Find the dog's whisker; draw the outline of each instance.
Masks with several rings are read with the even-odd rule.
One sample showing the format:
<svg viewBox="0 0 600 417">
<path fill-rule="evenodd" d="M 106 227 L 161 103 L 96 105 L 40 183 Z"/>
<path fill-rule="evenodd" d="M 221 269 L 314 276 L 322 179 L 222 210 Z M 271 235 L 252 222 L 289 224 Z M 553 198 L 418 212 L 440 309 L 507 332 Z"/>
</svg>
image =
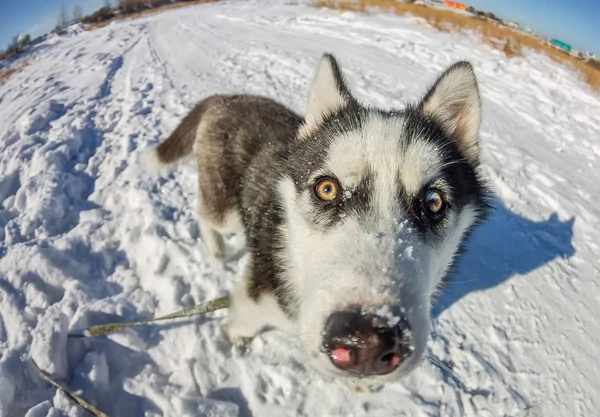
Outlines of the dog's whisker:
<svg viewBox="0 0 600 417">
<path fill-rule="evenodd" d="M 452 284 L 464 284 L 478 281 L 480 279 L 478 278 L 473 278 L 473 279 L 461 281 L 450 281 L 444 284 L 447 286 L 449 286 Z"/>
<path fill-rule="evenodd" d="M 458 159 L 460 160 L 455 160 L 449 161 L 443 164 L 439 165 L 439 167 L 440 169 L 448 167 L 454 165 L 460 164 L 465 162 L 465 160 L 463 159 Z"/>
</svg>

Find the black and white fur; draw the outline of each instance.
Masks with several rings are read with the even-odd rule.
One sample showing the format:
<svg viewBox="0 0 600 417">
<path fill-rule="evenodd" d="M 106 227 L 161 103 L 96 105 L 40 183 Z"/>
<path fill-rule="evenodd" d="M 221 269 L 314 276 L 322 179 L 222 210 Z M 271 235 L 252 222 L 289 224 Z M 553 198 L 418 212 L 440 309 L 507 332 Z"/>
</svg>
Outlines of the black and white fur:
<svg viewBox="0 0 600 417">
<path fill-rule="evenodd" d="M 437 289 L 447 276 L 470 231 L 486 214 L 486 189 L 480 175 L 478 134 L 481 110 L 477 84 L 472 67 L 468 62 L 458 62 L 446 70 L 418 103 L 403 110 L 383 110 L 364 106 L 351 95 L 334 56 L 326 54 L 322 58 L 309 95 L 305 119 L 270 99 L 246 95 L 218 95 L 207 98 L 197 105 L 168 139 L 157 147 L 154 154 L 161 164 L 170 164 L 194 151 L 197 160 L 200 194 L 198 212 L 203 241 L 214 256 L 223 260 L 226 248 L 220 233 L 241 226 L 245 229 L 249 262 L 233 294 L 228 333 L 234 343 L 252 337 L 271 325 L 300 334 L 309 361 L 323 372 L 353 377 L 334 366 L 323 348 L 323 330 L 331 313 L 357 307 L 366 313 L 400 315 L 410 326 L 411 355 L 391 374 L 370 378 L 380 382 L 396 379 L 417 367 L 423 355 L 430 330 L 430 306 Z M 315 183 L 324 176 L 335 178 L 341 187 L 336 204 L 324 203 L 315 196 Z M 432 218 L 423 211 L 423 195 L 429 189 L 439 190 L 448 205 L 442 217 Z"/>
</svg>

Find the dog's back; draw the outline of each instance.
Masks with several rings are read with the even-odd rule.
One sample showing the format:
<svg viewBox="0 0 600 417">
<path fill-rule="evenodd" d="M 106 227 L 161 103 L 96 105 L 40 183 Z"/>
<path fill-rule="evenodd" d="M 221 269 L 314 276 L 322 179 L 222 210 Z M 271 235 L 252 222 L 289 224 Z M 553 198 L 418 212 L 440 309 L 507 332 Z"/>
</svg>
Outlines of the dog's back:
<svg viewBox="0 0 600 417">
<path fill-rule="evenodd" d="M 225 248 L 221 236 L 211 230 L 221 231 L 235 227 L 239 220 L 239 209 L 243 185 L 251 178 L 258 176 L 270 165 L 276 152 L 295 138 L 299 127 L 304 119 L 274 100 L 263 97 L 248 95 L 213 95 L 198 103 L 169 137 L 156 148 L 155 155 L 161 164 L 171 164 L 195 151 L 198 169 L 200 198 L 198 210 L 203 228 L 203 236 L 211 253 L 218 258 L 225 257 Z"/>
</svg>

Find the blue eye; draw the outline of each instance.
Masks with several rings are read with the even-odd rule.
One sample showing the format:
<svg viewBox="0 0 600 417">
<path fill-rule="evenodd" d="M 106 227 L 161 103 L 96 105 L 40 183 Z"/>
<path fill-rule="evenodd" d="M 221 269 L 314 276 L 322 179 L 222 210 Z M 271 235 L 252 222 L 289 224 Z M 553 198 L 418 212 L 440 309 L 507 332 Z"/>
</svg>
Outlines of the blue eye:
<svg viewBox="0 0 600 417">
<path fill-rule="evenodd" d="M 435 190 L 430 190 L 426 192 L 426 193 L 423 199 L 423 205 L 425 210 L 431 214 L 441 214 L 446 208 L 446 203 L 443 197 L 439 191 Z"/>
</svg>

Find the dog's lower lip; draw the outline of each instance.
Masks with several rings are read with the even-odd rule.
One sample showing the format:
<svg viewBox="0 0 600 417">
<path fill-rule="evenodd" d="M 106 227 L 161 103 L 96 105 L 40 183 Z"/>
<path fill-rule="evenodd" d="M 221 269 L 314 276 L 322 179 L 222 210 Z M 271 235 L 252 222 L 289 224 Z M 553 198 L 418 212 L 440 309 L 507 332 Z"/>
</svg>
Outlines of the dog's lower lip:
<svg viewBox="0 0 600 417">
<path fill-rule="evenodd" d="M 352 359 L 352 354 L 350 350 L 346 348 L 342 347 L 337 347 L 331 351 L 330 356 L 333 362 L 339 365 L 343 366 L 351 363 Z"/>
</svg>

